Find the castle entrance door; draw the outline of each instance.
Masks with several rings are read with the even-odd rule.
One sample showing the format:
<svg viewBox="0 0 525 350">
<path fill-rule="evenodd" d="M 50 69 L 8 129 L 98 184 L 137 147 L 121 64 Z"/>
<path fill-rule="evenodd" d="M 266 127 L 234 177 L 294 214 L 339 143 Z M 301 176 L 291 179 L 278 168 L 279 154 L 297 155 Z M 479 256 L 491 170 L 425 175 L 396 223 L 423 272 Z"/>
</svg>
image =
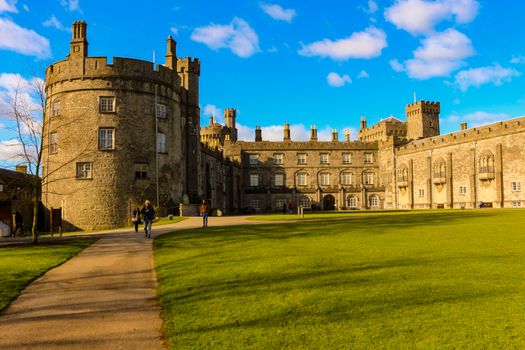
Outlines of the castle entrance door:
<svg viewBox="0 0 525 350">
<path fill-rule="evenodd" d="M 323 210 L 335 210 L 335 200 L 334 196 L 330 195 L 326 195 L 323 199 Z"/>
</svg>

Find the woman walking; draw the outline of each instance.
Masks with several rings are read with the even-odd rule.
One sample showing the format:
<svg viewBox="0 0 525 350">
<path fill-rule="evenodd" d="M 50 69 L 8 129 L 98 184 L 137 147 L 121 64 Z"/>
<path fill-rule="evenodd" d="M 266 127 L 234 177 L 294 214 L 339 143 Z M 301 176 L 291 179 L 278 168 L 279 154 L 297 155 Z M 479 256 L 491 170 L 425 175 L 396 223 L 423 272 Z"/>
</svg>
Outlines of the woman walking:
<svg viewBox="0 0 525 350">
<path fill-rule="evenodd" d="M 149 200 L 146 200 L 144 206 L 141 211 L 143 217 L 144 225 L 145 237 L 150 238 L 151 238 L 152 223 L 155 217 L 155 213 L 154 209 Z"/>
<path fill-rule="evenodd" d="M 138 232 L 138 228 L 141 222 L 141 217 L 140 219 L 141 211 L 139 207 L 137 207 L 133 210 L 132 217 L 132 222 L 134 226 L 135 230 L 135 232 Z"/>
</svg>

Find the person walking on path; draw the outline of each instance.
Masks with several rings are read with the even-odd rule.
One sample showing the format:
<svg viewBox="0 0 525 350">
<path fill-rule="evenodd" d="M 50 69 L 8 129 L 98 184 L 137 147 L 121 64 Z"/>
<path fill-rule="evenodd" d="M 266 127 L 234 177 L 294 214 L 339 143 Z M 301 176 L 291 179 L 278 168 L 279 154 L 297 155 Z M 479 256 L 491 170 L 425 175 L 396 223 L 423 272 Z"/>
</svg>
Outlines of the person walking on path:
<svg viewBox="0 0 525 350">
<path fill-rule="evenodd" d="M 20 228 L 20 236 L 23 237 L 25 236 L 24 232 L 23 223 L 23 217 L 19 211 L 16 211 L 15 216 L 15 229 L 11 234 L 11 236 L 16 237 L 16 233 Z"/>
<path fill-rule="evenodd" d="M 145 237 L 150 238 L 151 238 L 152 223 L 155 217 L 155 213 L 154 209 L 149 200 L 146 200 L 144 206 L 141 211 L 143 217 L 144 225 Z"/>
<path fill-rule="evenodd" d="M 138 228 L 141 222 L 140 215 L 141 217 L 141 211 L 139 207 L 136 207 L 133 212 L 132 215 L 132 220 L 135 230 L 135 232 L 138 232 Z"/>
<path fill-rule="evenodd" d="M 207 227 L 208 225 L 208 213 L 209 209 L 206 200 L 203 200 L 200 206 L 200 210 L 199 211 L 202 216 L 203 220 L 203 227 Z"/>
</svg>

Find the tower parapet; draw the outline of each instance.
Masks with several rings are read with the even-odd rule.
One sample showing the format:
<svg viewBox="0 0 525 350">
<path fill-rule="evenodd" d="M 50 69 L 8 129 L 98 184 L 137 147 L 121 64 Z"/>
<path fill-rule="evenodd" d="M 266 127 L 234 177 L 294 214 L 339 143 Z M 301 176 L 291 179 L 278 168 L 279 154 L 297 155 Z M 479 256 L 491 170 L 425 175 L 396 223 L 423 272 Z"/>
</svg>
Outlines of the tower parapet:
<svg viewBox="0 0 525 350">
<path fill-rule="evenodd" d="M 425 101 L 421 100 L 413 103 L 406 106 L 407 123 L 407 140 L 414 140 L 436 136 L 440 134 L 439 124 L 440 102 Z"/>
</svg>

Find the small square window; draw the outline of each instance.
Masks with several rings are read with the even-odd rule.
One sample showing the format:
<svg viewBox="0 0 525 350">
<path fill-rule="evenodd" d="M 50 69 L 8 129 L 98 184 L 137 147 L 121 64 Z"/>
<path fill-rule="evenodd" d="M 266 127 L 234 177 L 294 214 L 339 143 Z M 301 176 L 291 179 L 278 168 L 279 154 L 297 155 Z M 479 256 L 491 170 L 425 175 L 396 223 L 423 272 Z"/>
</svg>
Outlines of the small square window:
<svg viewBox="0 0 525 350">
<path fill-rule="evenodd" d="M 351 164 L 351 154 L 349 153 L 343 153 L 342 158 L 342 160 L 343 164 Z"/>
<path fill-rule="evenodd" d="M 136 163 L 135 166 L 135 178 L 147 178 L 148 176 L 148 164 L 146 163 Z"/>
<path fill-rule="evenodd" d="M 372 164 L 373 162 L 373 154 L 371 153 L 365 153 L 364 156 L 364 163 L 367 164 Z"/>
<path fill-rule="evenodd" d="M 297 164 L 304 165 L 306 164 L 306 154 L 304 153 L 300 153 L 298 154 L 297 155 Z"/>
<path fill-rule="evenodd" d="M 420 189 L 419 188 L 418 193 L 419 198 L 423 198 L 425 195 L 425 191 L 424 189 Z"/>
<path fill-rule="evenodd" d="M 459 194 L 463 196 L 465 196 L 467 193 L 467 187 L 465 186 L 460 186 L 459 189 Z"/>
<path fill-rule="evenodd" d="M 284 155 L 281 153 L 277 153 L 273 155 L 274 164 L 277 165 L 282 165 L 283 163 Z"/>
<path fill-rule="evenodd" d="M 100 97 L 99 100 L 99 109 L 100 113 L 110 113 L 115 111 L 115 97 Z"/>
<path fill-rule="evenodd" d="M 329 154 L 327 153 L 321 153 L 320 156 L 320 164 L 329 164 Z"/>
<path fill-rule="evenodd" d="M 77 179 L 92 179 L 92 163 L 88 162 L 80 162 L 82 163 L 77 163 L 77 167 L 76 176 Z"/>
<path fill-rule="evenodd" d="M 511 183 L 512 191 L 513 192 L 520 192 L 521 190 L 521 186 L 520 182 L 513 182 Z"/>
</svg>

